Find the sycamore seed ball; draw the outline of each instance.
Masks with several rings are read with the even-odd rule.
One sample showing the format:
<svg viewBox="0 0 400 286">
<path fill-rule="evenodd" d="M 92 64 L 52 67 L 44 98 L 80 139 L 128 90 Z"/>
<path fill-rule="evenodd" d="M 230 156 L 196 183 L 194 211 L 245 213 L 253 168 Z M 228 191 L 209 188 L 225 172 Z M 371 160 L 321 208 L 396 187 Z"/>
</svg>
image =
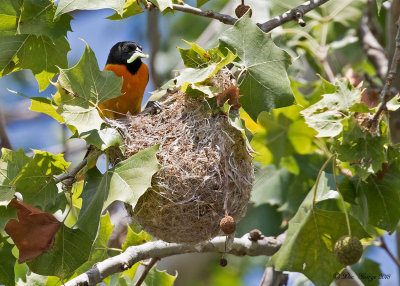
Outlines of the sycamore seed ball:
<svg viewBox="0 0 400 286">
<path fill-rule="evenodd" d="M 220 227 L 223 232 L 228 235 L 234 233 L 236 229 L 236 223 L 232 216 L 226 216 L 225 217 L 221 219 L 220 223 Z"/>
<path fill-rule="evenodd" d="M 363 253 L 363 247 L 360 241 L 357 237 L 351 236 L 343 236 L 337 240 L 334 246 L 334 254 L 337 261 L 344 265 L 351 265 L 357 263 L 361 257 Z"/>
</svg>

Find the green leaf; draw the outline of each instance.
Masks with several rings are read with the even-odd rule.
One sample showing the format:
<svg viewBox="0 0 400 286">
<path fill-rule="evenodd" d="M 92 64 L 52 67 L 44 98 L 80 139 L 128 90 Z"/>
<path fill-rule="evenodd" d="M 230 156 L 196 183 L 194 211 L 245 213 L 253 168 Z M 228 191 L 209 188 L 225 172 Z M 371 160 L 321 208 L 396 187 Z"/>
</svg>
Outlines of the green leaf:
<svg viewBox="0 0 400 286">
<path fill-rule="evenodd" d="M 57 106 L 53 100 L 48 98 L 40 97 L 32 97 L 30 98 L 31 102 L 30 111 L 40 112 L 48 115 L 53 118 L 59 122 L 65 122 L 62 116 L 57 113 Z"/>
<path fill-rule="evenodd" d="M 173 4 L 172 0 L 155 0 L 153 1 L 156 6 L 157 6 L 160 11 L 161 12 L 162 12 L 166 9 L 168 8 L 172 9 L 173 8 Z"/>
<path fill-rule="evenodd" d="M 387 1 L 385 0 L 376 0 L 378 12 L 378 16 L 379 15 L 382 7 L 383 2 Z"/>
<path fill-rule="evenodd" d="M 73 19 L 70 15 L 66 14 L 54 19 L 56 8 L 52 0 L 24 0 L 20 17 L 18 21 L 18 34 L 30 34 L 38 36 L 46 36 L 55 41 L 61 37 L 66 37 L 68 31 L 71 31 L 70 21 Z"/>
<path fill-rule="evenodd" d="M 225 66 L 233 61 L 237 56 L 230 51 L 231 50 L 227 50 L 226 56 L 222 58 L 217 62 L 210 62 L 208 66 L 203 68 L 187 68 L 181 71 L 179 75 L 176 79 L 177 79 L 176 85 L 182 85 L 182 89 L 184 92 L 188 85 L 191 84 L 202 82 L 216 74 L 219 70 Z"/>
<path fill-rule="evenodd" d="M 399 109 L 400 108 L 400 104 L 399 100 L 400 98 L 399 94 L 395 96 L 390 100 L 388 101 L 386 105 L 387 109 L 391 111 L 395 111 Z"/>
<path fill-rule="evenodd" d="M 156 268 L 152 268 L 146 277 L 144 281 L 144 282 L 146 286 L 173 286 L 174 282 L 177 277 L 177 275 L 174 276 L 167 273 L 166 270 L 162 271 L 157 270 Z"/>
<path fill-rule="evenodd" d="M 300 207 L 297 213 L 289 223 L 289 226 L 285 240 L 281 248 L 270 260 L 269 265 L 273 266 L 278 270 L 300 272 L 306 275 L 314 284 L 323 286 L 328 285 L 334 278 L 334 274 L 340 271 L 344 266 L 337 262 L 333 253 L 333 247 L 337 239 L 347 234 L 347 230 L 346 221 L 344 213 L 336 211 L 329 211 L 321 209 L 312 203 L 313 197 L 314 186 Z M 329 199 L 332 192 L 328 177 L 324 172 L 317 188 L 317 201 L 321 202 L 338 201 L 335 199 Z M 357 220 L 350 216 L 350 224 L 353 235 L 362 238 L 369 237 Z"/>
<path fill-rule="evenodd" d="M 24 167 L 24 166 L 32 160 L 32 158 L 26 156 L 22 149 L 17 151 L 13 151 L 8 149 L 2 148 L 1 150 L 2 156 L 0 160 L 0 206 L 6 206 L 13 198 L 16 190 L 13 183 L 15 179 Z"/>
<path fill-rule="evenodd" d="M 14 271 L 14 267 L 16 260 L 12 253 L 12 249 L 14 245 L 8 243 L 6 239 L 0 234 L 0 262 L 1 260 L 0 267 L 0 283 L 6 285 L 13 285 L 15 284 Z"/>
<path fill-rule="evenodd" d="M 17 219 L 17 213 L 15 208 L 11 207 L 4 206 L 0 206 L 0 229 L 4 229 L 5 227 L 5 226 L 9 220 L 14 218 Z"/>
<path fill-rule="evenodd" d="M 100 214 L 106 208 L 114 201 L 119 201 L 131 204 L 133 209 L 141 195 L 151 186 L 151 179 L 154 173 L 160 168 L 156 158 L 156 154 L 160 145 L 156 145 L 141 151 L 127 159 L 119 163 L 113 168 L 109 170 L 103 175 L 95 168 L 91 169 L 87 174 L 87 184 L 84 188 L 81 196 L 83 200 L 82 207 L 77 224 L 79 228 L 92 236 L 96 235 L 98 227 Z"/>
<path fill-rule="evenodd" d="M 124 251 L 130 246 L 135 246 L 140 245 L 147 242 L 151 241 L 151 235 L 143 231 L 143 230 L 138 233 L 134 232 L 128 224 L 128 229 L 126 239 L 122 246 L 122 250 Z"/>
<path fill-rule="evenodd" d="M 196 4 L 197 2 L 196 6 L 199 7 L 200 7 L 206 3 L 210 1 L 211 0 L 197 0 Z"/>
<path fill-rule="evenodd" d="M 53 176 L 58 175 L 66 171 L 66 170 L 69 165 L 64 159 L 62 154 L 54 155 L 44 151 L 34 150 L 35 154 L 34 158 L 27 163 L 13 182 L 16 188 L 16 190 L 22 194 L 24 202 L 35 206 L 39 206 L 43 211 L 47 205 L 54 203 L 58 193 L 58 189 L 54 180 Z"/>
<path fill-rule="evenodd" d="M 33 260 L 27 263 L 31 271 L 41 275 L 47 275 L 45 276 L 53 275 L 61 278 L 65 278 L 72 274 L 74 271 L 88 259 L 93 241 L 85 233 L 78 229 L 71 229 L 62 224 L 55 237 L 54 247 L 49 251 L 40 255 Z"/>
<path fill-rule="evenodd" d="M 246 15 L 236 22 L 234 26 L 223 33 L 220 39 L 220 43 L 228 48 L 238 54 L 238 62 L 246 73 L 244 78 L 239 85 L 241 97 L 240 101 L 243 107 L 253 120 L 257 120 L 258 114 L 263 111 L 268 111 L 275 108 L 284 107 L 293 104 L 294 99 L 293 94 L 290 88 L 290 82 L 286 71 L 291 63 L 291 58 L 288 53 L 276 46 L 269 35 L 261 31 L 251 20 L 247 15 Z"/>
<path fill-rule="evenodd" d="M 122 15 L 118 13 L 116 13 L 113 15 L 106 18 L 106 19 L 115 20 L 119 20 L 123 19 L 139 14 L 143 12 L 143 10 L 141 6 L 138 2 L 137 0 L 127 0 L 125 4 L 124 3 L 123 11 Z"/>
<path fill-rule="evenodd" d="M 20 5 L 19 1 L 11 0 L 3 0 L 1 1 L 0 2 L 0 35 L 11 35 L 11 36 L 16 34 L 17 26 L 17 20 L 19 16 L 20 12 Z"/>
<path fill-rule="evenodd" d="M 88 260 L 81 266 L 77 269 L 75 273 L 80 274 L 85 272 L 89 270 L 94 264 L 98 262 L 103 261 L 109 257 L 108 251 L 109 251 L 108 245 L 109 239 L 114 227 L 111 223 L 110 217 L 108 211 L 105 215 L 101 216 L 100 221 L 100 227 L 99 232 L 91 248 L 91 251 Z"/>
<path fill-rule="evenodd" d="M 114 10 L 121 15 L 123 14 L 123 9 L 125 2 L 124 0 L 98 0 L 94 1 L 80 0 L 60 0 L 54 17 L 58 17 L 59 15 L 67 13 L 76 10 L 96 10 L 109 8 Z"/>
<path fill-rule="evenodd" d="M 342 142 L 336 141 L 334 145 L 334 149 L 338 155 L 338 159 L 350 165 L 349 167 L 352 171 L 353 175 L 357 175 L 362 179 L 366 179 L 370 174 L 374 174 L 381 170 L 383 163 L 387 162 L 386 149 L 385 145 L 389 142 L 387 136 L 383 135 L 378 135 L 374 136 L 366 130 L 362 129 L 352 117 L 344 122 L 343 137 Z"/>
<path fill-rule="evenodd" d="M 345 187 L 352 189 L 346 191 L 348 192 L 357 194 L 356 200 L 359 211 L 357 212 L 359 221 L 365 226 L 370 225 L 389 231 L 393 231 L 396 227 L 400 219 L 400 210 L 398 206 L 400 203 L 400 179 L 398 175 L 400 170 L 396 163 L 391 163 L 386 173 L 384 173 L 383 178 L 379 178 L 376 176 L 370 176 L 364 181 L 356 177 L 353 179 L 345 179 L 350 181 Z"/>
<path fill-rule="evenodd" d="M 54 41 L 45 36 L 26 35 L 4 36 L 0 32 L 0 77 L 19 70 L 30 69 L 38 81 L 40 92 L 49 85 L 50 81 L 58 71 L 58 67 L 68 67 L 67 54 L 70 49 L 68 42 L 63 36 Z"/>
<path fill-rule="evenodd" d="M 92 138 L 90 143 L 102 149 L 110 143 L 115 144 L 115 132 L 111 132 L 108 128 L 101 131 L 102 124 L 106 123 L 100 116 L 98 110 L 98 105 L 108 100 L 121 95 L 121 88 L 123 79 L 117 76 L 111 71 L 100 71 L 98 65 L 96 57 L 90 47 L 86 45 L 85 51 L 78 64 L 71 68 L 67 69 L 61 69 L 58 81 L 59 87 L 59 91 L 54 99 L 58 106 L 57 111 L 64 119 L 67 124 L 76 127 L 79 136 Z M 111 134 L 113 139 L 109 140 Z"/>
<path fill-rule="evenodd" d="M 351 107 L 360 102 L 361 98 L 361 92 L 359 89 L 352 87 L 347 80 L 336 80 L 335 85 L 337 90 L 333 93 L 324 94 L 321 100 L 300 112 L 305 118 L 307 124 L 318 132 L 317 137 L 333 137 L 339 134 L 343 128 L 342 120 L 348 118 L 354 114 L 348 111 Z"/>
<path fill-rule="evenodd" d="M 287 187 L 289 183 L 289 179 L 291 178 L 290 172 L 285 168 L 277 168 L 271 164 L 264 168 L 259 170 L 256 174 L 256 183 L 253 187 L 251 194 L 251 200 L 254 204 L 255 208 L 256 207 L 265 203 L 272 205 L 277 205 L 281 206 L 285 202 L 285 198 L 284 196 L 287 190 Z"/>
</svg>

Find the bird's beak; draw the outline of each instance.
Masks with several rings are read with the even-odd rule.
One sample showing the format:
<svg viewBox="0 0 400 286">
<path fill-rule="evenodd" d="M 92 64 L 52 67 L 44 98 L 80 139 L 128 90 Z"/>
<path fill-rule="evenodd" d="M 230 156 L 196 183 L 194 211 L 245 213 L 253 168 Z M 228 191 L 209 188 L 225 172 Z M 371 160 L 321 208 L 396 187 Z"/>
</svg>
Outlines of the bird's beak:
<svg viewBox="0 0 400 286">
<path fill-rule="evenodd" d="M 127 63 L 131 63 L 137 59 L 138 58 L 147 58 L 150 56 L 148 55 L 143 53 L 141 50 L 137 49 L 133 54 L 127 61 Z"/>
</svg>

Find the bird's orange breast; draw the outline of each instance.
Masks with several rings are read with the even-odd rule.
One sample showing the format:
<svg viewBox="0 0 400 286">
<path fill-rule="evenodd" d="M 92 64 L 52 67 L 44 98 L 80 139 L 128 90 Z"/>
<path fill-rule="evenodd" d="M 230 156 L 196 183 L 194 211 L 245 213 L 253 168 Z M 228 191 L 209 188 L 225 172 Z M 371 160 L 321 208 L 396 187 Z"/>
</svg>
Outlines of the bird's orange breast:
<svg viewBox="0 0 400 286">
<path fill-rule="evenodd" d="M 113 64 L 107 64 L 104 69 L 113 71 L 118 76 L 123 78 L 123 83 L 121 91 L 122 95 L 118 97 L 109 100 L 99 105 L 103 115 L 111 119 L 117 119 L 125 116 L 128 112 L 132 114 L 138 114 L 141 110 L 141 104 L 144 92 L 149 79 L 149 71 L 146 64 L 142 63 L 136 74 L 131 74 L 125 65 Z"/>
</svg>

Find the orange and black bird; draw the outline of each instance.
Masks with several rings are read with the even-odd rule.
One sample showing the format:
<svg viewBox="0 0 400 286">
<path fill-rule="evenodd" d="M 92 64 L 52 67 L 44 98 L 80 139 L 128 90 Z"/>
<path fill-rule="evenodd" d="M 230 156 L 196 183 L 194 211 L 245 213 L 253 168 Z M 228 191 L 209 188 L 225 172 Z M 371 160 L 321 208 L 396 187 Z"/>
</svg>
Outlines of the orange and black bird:
<svg viewBox="0 0 400 286">
<path fill-rule="evenodd" d="M 133 115 L 138 114 L 141 110 L 141 105 L 145 89 L 149 79 L 149 70 L 146 64 L 141 61 L 141 58 L 146 58 L 149 56 L 142 52 L 142 47 L 137 43 L 129 41 L 123 41 L 115 44 L 110 50 L 104 70 L 108 70 L 112 71 L 118 76 L 123 78 L 123 83 L 121 91 L 122 95 L 115 98 L 110 99 L 99 105 L 100 114 L 110 119 L 117 119 L 125 117 L 128 112 Z M 86 154 L 85 155 L 85 159 L 94 151 L 95 147 L 90 145 Z M 153 109 L 153 106 L 149 101 L 148 106 Z"/>
<path fill-rule="evenodd" d="M 146 64 L 142 62 L 141 58 L 146 58 L 149 56 L 142 53 L 142 48 L 138 43 L 127 41 L 116 43 L 111 49 L 104 70 L 111 70 L 118 76 L 123 78 L 123 83 L 121 91 L 122 95 L 106 101 L 99 105 L 102 115 L 111 119 L 118 119 L 126 116 L 128 112 L 133 115 L 138 114 L 141 110 L 141 105 L 145 89 L 149 79 L 149 70 Z"/>
</svg>

